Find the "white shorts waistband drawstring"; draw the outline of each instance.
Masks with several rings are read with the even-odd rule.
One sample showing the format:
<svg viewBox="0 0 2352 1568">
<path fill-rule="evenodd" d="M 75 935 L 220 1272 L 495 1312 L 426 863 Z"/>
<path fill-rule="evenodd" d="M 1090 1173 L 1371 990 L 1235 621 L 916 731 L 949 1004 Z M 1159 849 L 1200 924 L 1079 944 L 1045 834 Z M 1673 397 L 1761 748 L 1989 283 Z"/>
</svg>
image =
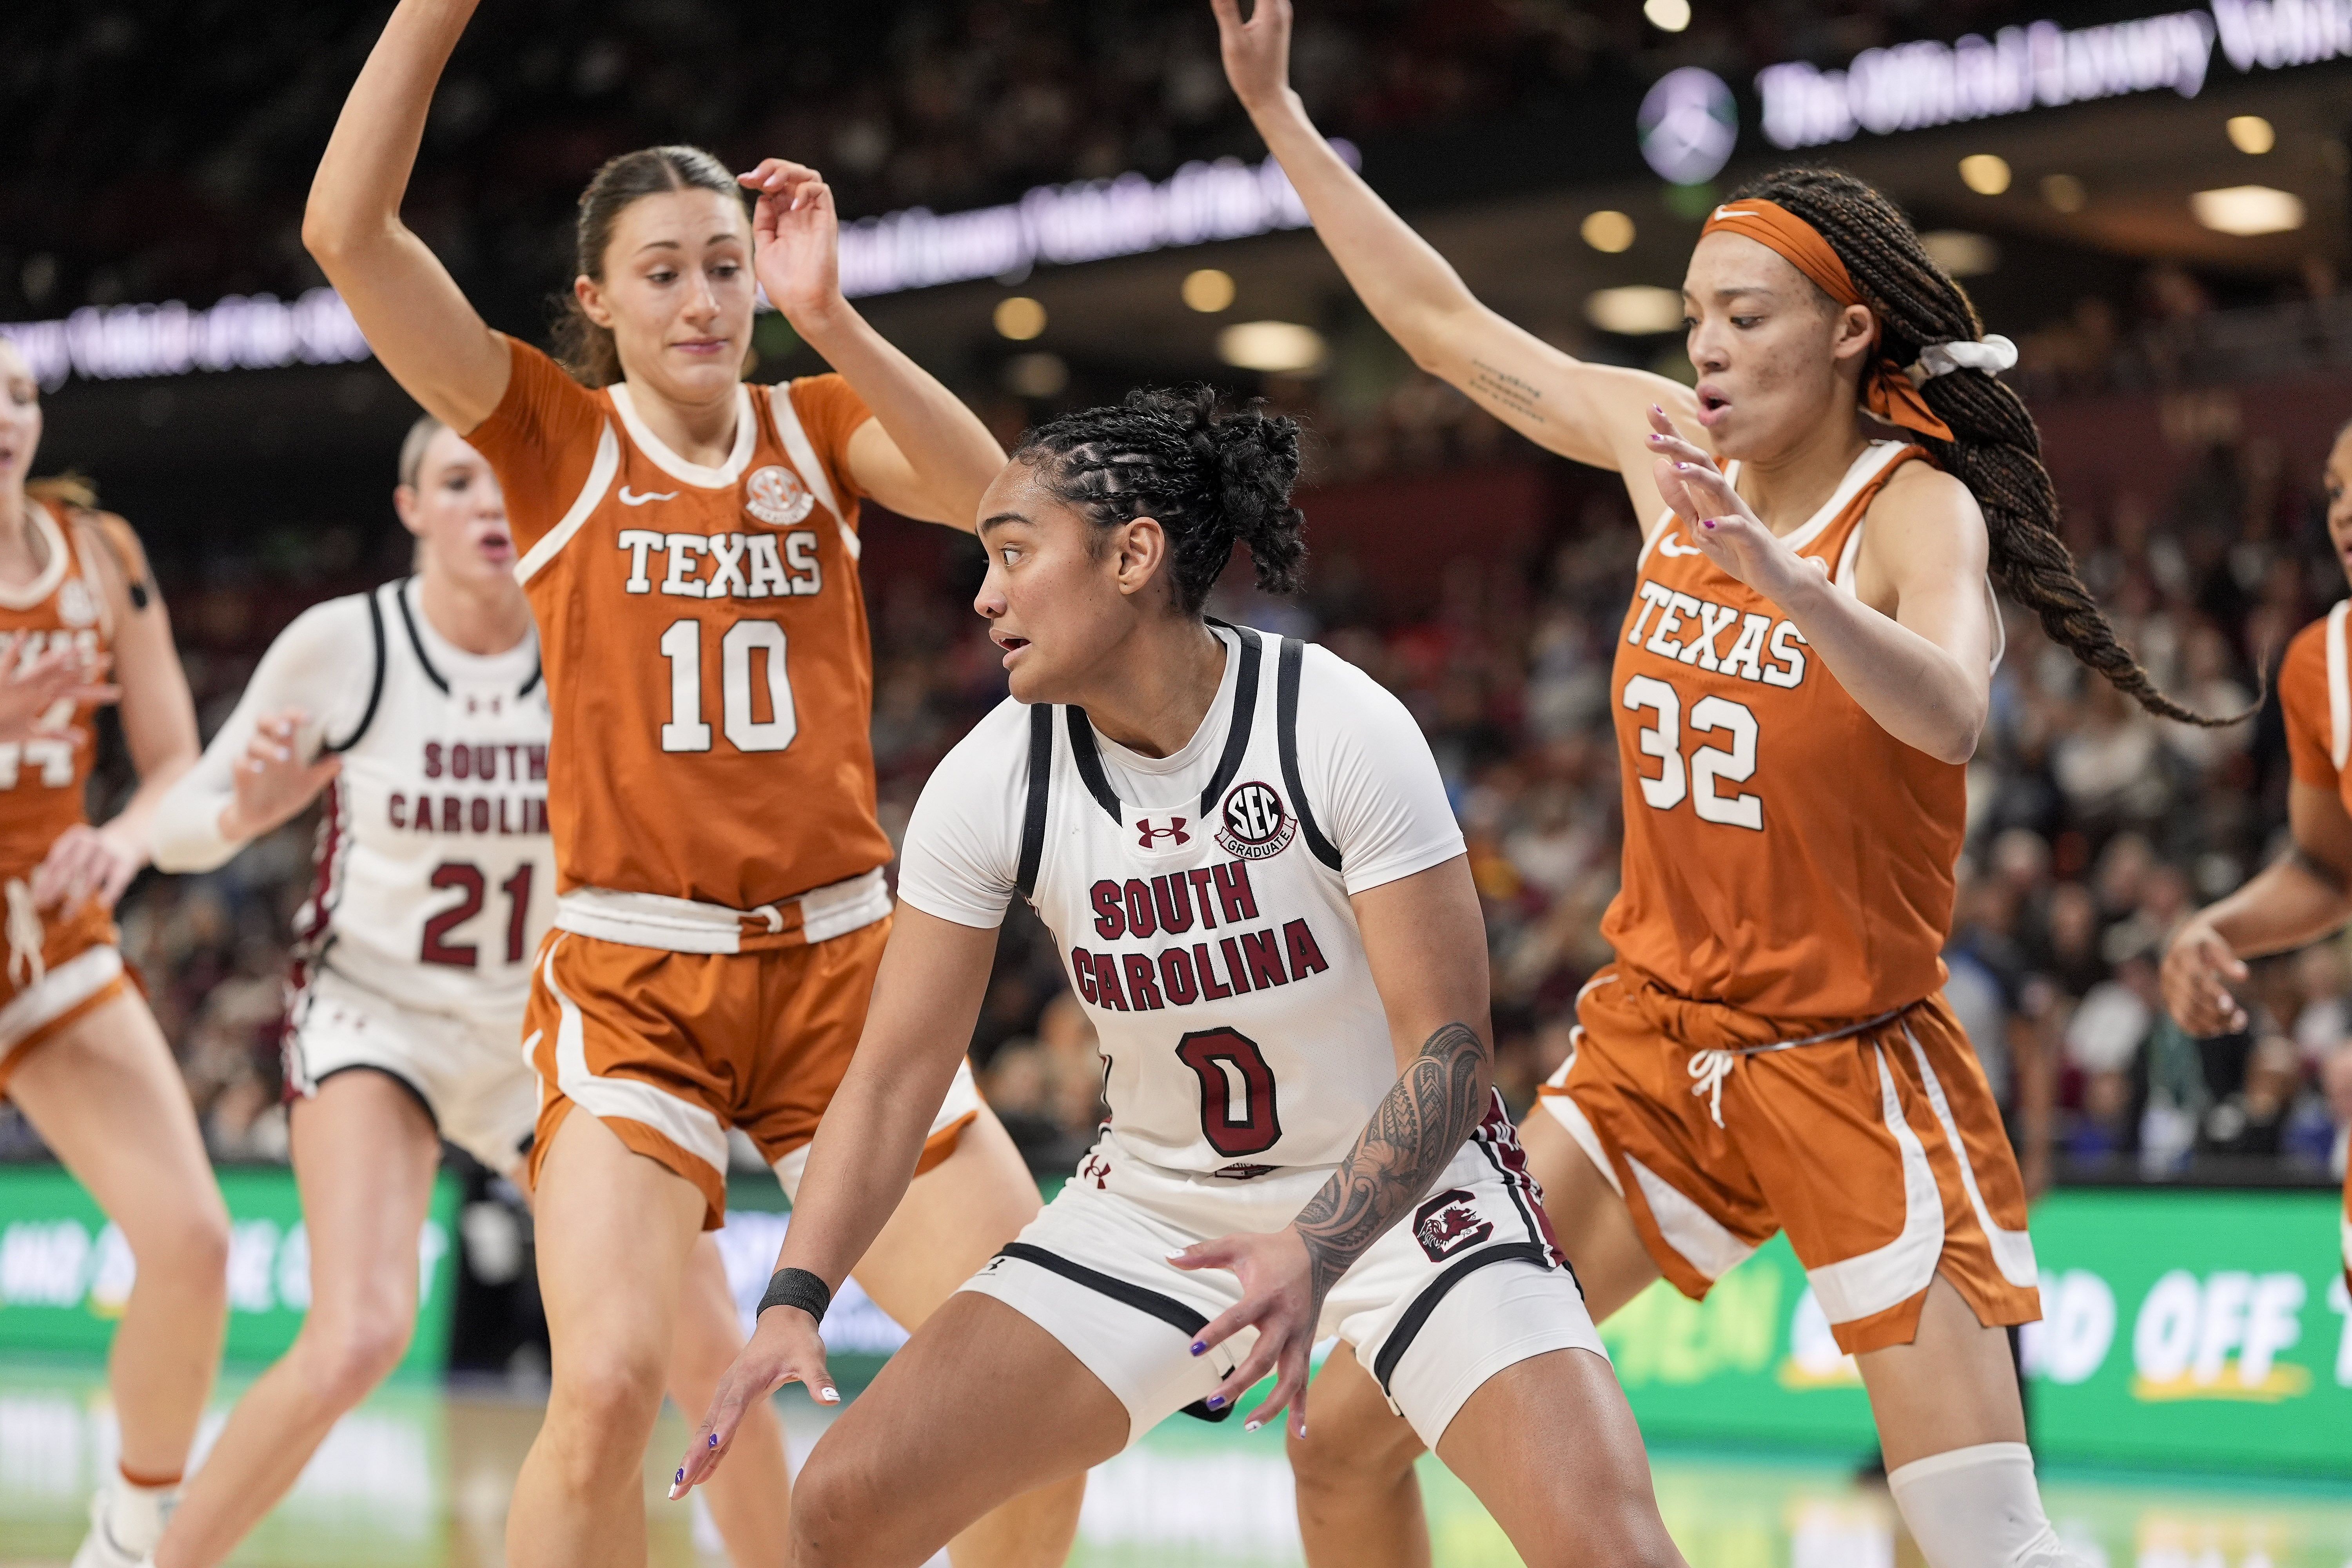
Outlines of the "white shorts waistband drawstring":
<svg viewBox="0 0 2352 1568">
<path fill-rule="evenodd" d="M 44 954 L 46 930 L 27 881 L 13 878 L 5 880 L 5 932 L 9 952 L 6 970 L 11 982 L 20 991 L 41 981 L 47 973 Z"/>
<path fill-rule="evenodd" d="M 1895 1020 L 1917 1004 L 1914 1002 L 1852 1025 L 1801 1038 L 1756 1046 L 1696 1050 L 1686 1067 L 1690 1077 L 1695 1080 L 1692 1096 L 1708 1096 L 1710 1115 L 1717 1128 L 1724 1125 L 1720 1107 L 1723 1086 L 1740 1058 L 1831 1042 L 1863 1033 Z"/>
</svg>

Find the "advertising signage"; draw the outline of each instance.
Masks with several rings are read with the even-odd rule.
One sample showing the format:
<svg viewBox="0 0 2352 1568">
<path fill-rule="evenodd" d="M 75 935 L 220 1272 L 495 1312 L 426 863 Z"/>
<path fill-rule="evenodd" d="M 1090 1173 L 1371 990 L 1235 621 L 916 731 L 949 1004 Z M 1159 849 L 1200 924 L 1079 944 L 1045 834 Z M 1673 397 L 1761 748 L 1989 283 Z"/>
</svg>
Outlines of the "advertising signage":
<svg viewBox="0 0 2352 1568">
<path fill-rule="evenodd" d="M 1791 60 L 1766 67 L 1755 78 L 1764 138 L 1775 148 L 1791 151 L 1845 142 L 1860 134 L 1886 135 L 2164 89 L 2194 99 L 2221 65 L 2243 74 L 2352 58 L 2352 0 L 2212 0 L 2210 5 L 2079 29 L 2046 20 L 1945 42 L 1923 40 L 1865 50 L 1840 68 Z M 1711 179 L 1731 154 L 1733 137 L 1719 125 L 1729 108 L 1729 89 L 1710 77 L 1712 89 L 1692 79 L 1708 73 L 1687 67 L 1661 80 L 1645 101 L 1638 129 L 1645 156 L 1662 177 L 1682 184 Z"/>
</svg>

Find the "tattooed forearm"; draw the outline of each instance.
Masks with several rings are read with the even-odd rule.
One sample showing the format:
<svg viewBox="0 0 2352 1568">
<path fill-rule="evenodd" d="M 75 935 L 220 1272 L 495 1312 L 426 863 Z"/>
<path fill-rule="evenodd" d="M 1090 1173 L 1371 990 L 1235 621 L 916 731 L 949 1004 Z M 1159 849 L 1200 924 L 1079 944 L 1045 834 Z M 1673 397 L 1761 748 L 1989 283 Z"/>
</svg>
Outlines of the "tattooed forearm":
<svg viewBox="0 0 2352 1568">
<path fill-rule="evenodd" d="M 1308 1251 L 1313 1288 L 1318 1301 L 1340 1275 L 1420 1197 L 1461 1147 L 1486 1110 L 1491 1063 L 1486 1043 L 1470 1026 L 1454 1021 L 1434 1033 L 1383 1100 L 1346 1160 L 1293 1222 Z"/>
<path fill-rule="evenodd" d="M 1527 380 L 1482 361 L 1473 361 L 1473 371 L 1466 392 L 1503 412 L 1513 413 L 1532 423 L 1545 423 L 1545 416 L 1538 407 L 1542 395 L 1541 390 Z"/>
</svg>

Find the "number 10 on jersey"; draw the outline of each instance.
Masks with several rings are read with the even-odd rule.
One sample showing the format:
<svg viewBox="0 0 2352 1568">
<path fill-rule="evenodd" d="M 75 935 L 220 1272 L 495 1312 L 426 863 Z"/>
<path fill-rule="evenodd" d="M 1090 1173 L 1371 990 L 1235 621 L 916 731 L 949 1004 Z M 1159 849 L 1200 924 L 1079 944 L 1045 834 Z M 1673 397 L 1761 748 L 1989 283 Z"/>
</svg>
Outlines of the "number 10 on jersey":
<svg viewBox="0 0 2352 1568">
<path fill-rule="evenodd" d="M 722 730 L 728 742 L 740 752 L 772 752 L 785 750 L 796 735 L 797 721 L 787 670 L 787 637 L 781 624 L 765 619 L 742 619 L 730 626 L 720 639 L 719 675 Z M 704 714 L 703 625 L 698 618 L 687 617 L 674 622 L 662 635 L 657 647 L 669 666 L 670 718 L 660 726 L 660 748 L 667 752 L 708 752 L 713 749 L 712 730 Z M 763 665 L 770 718 L 755 719 L 753 663 Z"/>
</svg>

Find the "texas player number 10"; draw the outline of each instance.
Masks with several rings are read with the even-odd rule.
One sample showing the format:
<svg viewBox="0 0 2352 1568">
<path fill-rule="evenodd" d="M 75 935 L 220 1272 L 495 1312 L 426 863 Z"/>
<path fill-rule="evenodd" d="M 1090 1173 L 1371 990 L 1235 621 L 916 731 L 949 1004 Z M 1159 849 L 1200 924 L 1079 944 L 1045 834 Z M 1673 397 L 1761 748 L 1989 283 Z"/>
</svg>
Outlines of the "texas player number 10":
<svg viewBox="0 0 2352 1568">
<path fill-rule="evenodd" d="M 723 732 L 734 749 L 746 752 L 779 752 L 792 744 L 798 726 L 787 670 L 787 638 L 782 626 L 771 620 L 743 619 L 730 626 L 720 639 L 719 674 Z M 660 728 L 660 748 L 668 752 L 704 752 L 713 749 L 712 731 L 704 715 L 702 623 L 693 617 L 676 620 L 661 636 L 658 647 L 670 665 L 671 717 Z M 752 666 L 756 658 L 764 667 L 771 717 L 763 721 L 754 718 Z"/>
</svg>

